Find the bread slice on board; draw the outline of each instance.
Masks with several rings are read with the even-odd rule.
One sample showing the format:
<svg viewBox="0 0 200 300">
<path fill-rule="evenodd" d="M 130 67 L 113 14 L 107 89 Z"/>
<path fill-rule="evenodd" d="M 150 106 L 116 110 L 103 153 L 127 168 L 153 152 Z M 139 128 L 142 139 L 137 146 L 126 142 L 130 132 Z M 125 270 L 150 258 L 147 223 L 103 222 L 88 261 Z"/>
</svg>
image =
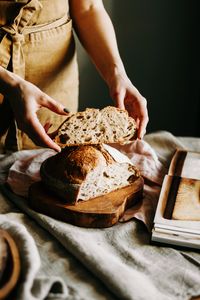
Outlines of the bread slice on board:
<svg viewBox="0 0 200 300">
<path fill-rule="evenodd" d="M 113 106 L 107 106 L 101 110 L 92 108 L 89 108 L 82 112 L 74 113 L 70 113 L 64 122 L 63 122 L 55 133 L 53 133 L 54 141 L 62 148 L 68 146 L 73 146 L 93 144 L 110 143 L 123 143 L 130 140 L 134 139 L 136 135 L 136 123 L 134 119 L 128 116 L 128 111 L 119 109 Z"/>
</svg>

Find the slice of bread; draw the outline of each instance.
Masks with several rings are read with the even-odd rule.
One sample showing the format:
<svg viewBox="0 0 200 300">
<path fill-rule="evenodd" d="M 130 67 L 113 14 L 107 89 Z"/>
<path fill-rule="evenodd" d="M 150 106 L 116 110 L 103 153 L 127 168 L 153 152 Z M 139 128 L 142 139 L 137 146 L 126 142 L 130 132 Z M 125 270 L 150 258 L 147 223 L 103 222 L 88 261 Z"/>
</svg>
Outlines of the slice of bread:
<svg viewBox="0 0 200 300">
<path fill-rule="evenodd" d="M 193 179 L 189 178 L 181 178 L 180 181 L 177 192 L 175 205 L 173 210 L 172 219 L 179 220 L 200 221 L 200 180 Z"/>
<path fill-rule="evenodd" d="M 136 167 L 134 167 L 127 157 L 114 148 L 114 156 L 112 156 L 112 147 L 108 146 L 104 147 L 104 145 L 87 145 L 89 146 L 67 147 L 60 153 L 47 159 L 41 166 L 41 177 L 48 189 L 53 191 L 68 203 L 75 203 L 80 200 L 84 200 L 85 201 L 108 193 L 115 190 L 129 185 L 139 178 L 140 174 Z M 116 157 L 116 150 L 118 154 Z"/>
<path fill-rule="evenodd" d="M 92 108 L 89 108 L 82 112 L 74 113 L 70 113 L 66 119 L 61 125 L 54 136 L 54 141 L 62 148 L 68 146 L 72 146 L 97 144 L 106 143 L 106 144 L 113 143 L 123 143 L 130 140 L 135 138 L 136 132 L 136 123 L 134 119 L 128 116 L 127 110 L 121 110 L 113 106 L 107 106 L 101 110 Z"/>
</svg>

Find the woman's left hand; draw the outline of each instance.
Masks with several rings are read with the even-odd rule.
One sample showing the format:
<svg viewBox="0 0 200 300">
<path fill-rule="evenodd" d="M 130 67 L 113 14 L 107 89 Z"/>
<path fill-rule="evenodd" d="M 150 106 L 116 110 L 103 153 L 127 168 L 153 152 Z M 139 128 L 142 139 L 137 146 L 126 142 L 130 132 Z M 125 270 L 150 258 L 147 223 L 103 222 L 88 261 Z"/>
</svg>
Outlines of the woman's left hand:
<svg viewBox="0 0 200 300">
<path fill-rule="evenodd" d="M 148 116 L 147 103 L 146 99 L 143 97 L 131 82 L 129 78 L 127 76 L 125 72 L 115 74 L 108 82 L 111 97 L 115 102 L 117 107 L 121 109 L 125 109 L 128 111 L 129 115 L 135 119 L 137 126 L 138 131 L 137 132 L 137 138 L 142 139 L 146 132 L 146 127 L 149 120 Z"/>
</svg>

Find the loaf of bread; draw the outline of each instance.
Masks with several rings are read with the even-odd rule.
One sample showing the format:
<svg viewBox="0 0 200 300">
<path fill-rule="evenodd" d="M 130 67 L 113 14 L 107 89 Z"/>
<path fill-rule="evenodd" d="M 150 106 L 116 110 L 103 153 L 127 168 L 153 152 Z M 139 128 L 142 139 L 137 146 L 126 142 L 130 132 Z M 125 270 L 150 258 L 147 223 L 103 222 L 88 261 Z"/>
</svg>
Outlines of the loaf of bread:
<svg viewBox="0 0 200 300">
<path fill-rule="evenodd" d="M 63 122 L 54 135 L 54 141 L 62 148 L 66 146 L 73 146 L 106 143 L 106 144 L 113 143 L 120 143 L 128 141 L 135 138 L 136 132 L 136 123 L 134 119 L 128 116 L 127 110 L 122 110 L 112 106 L 107 106 L 101 110 L 92 108 L 86 109 L 85 111 L 76 113 L 70 113 L 64 122 Z"/>
<path fill-rule="evenodd" d="M 54 192 L 68 203 L 72 203 L 73 204 L 80 200 L 84 200 L 85 201 L 108 193 L 115 190 L 126 186 L 134 182 L 140 175 L 138 170 L 132 164 L 127 157 L 115 149 L 107 145 L 101 144 L 103 145 L 87 145 L 67 147 L 55 156 L 49 158 L 42 163 L 40 172 L 42 180 L 49 190 Z"/>
</svg>

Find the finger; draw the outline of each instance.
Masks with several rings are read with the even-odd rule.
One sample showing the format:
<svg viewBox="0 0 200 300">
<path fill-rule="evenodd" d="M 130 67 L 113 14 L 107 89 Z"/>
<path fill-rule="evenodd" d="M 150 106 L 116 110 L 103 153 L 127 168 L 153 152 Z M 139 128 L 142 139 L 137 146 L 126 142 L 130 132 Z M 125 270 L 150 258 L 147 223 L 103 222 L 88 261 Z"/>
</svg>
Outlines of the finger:
<svg viewBox="0 0 200 300">
<path fill-rule="evenodd" d="M 146 115 L 140 118 L 140 122 L 138 130 L 138 137 L 139 139 L 143 139 L 144 136 L 146 132 L 146 128 L 149 120 L 147 113 Z"/>
<path fill-rule="evenodd" d="M 137 117 L 135 121 L 136 121 L 136 124 L 137 130 L 140 126 L 140 119 Z"/>
<path fill-rule="evenodd" d="M 141 97 L 140 100 L 141 104 L 140 105 L 140 112 L 137 116 L 137 126 L 138 130 L 137 135 L 139 139 L 142 139 L 144 136 L 146 132 L 146 128 L 149 120 L 147 106 L 147 100 L 143 97 Z M 139 127 L 138 124 L 138 119 L 139 121 Z"/>
<path fill-rule="evenodd" d="M 120 90 L 114 93 L 113 97 L 116 103 L 116 106 L 120 109 L 126 110 L 125 109 L 124 101 L 126 92 L 125 89 L 120 89 Z"/>
<path fill-rule="evenodd" d="M 68 112 L 69 114 L 69 112 L 66 107 L 62 104 L 56 101 L 47 95 L 45 94 L 43 98 L 42 99 L 42 104 L 41 102 L 42 106 L 43 106 L 58 114 L 62 115 L 66 115 Z"/>
<path fill-rule="evenodd" d="M 33 115 L 29 120 L 28 127 L 24 130 L 33 141 L 36 145 L 44 147 L 48 147 L 53 149 L 58 152 L 60 152 L 61 149 L 60 148 L 57 144 L 53 142 L 51 138 L 46 134 L 45 130 L 39 121 L 36 115 Z"/>
</svg>

